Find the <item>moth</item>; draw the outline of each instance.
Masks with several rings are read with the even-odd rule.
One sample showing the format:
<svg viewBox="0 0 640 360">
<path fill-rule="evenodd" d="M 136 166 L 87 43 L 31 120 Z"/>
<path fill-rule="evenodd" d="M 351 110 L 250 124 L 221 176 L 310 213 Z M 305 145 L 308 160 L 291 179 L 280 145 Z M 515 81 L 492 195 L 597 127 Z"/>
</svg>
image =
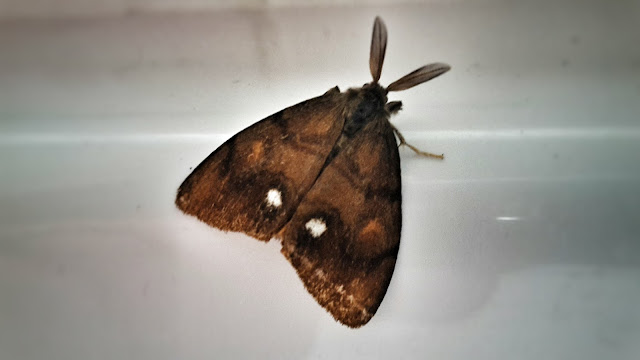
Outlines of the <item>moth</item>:
<svg viewBox="0 0 640 360">
<path fill-rule="evenodd" d="M 445 73 L 450 67 L 439 62 L 421 67 L 384 88 L 379 83 L 387 42 L 387 29 L 378 16 L 374 22 L 369 64 L 373 82 L 341 92 L 337 86 L 320 96 L 302 102 L 275 113 L 234 135 L 199 164 L 180 186 L 177 193 L 176 204 L 183 212 L 224 231 L 242 232 L 259 240 L 279 239 L 282 244 L 281 252 L 294 267 L 309 293 L 340 323 L 355 328 L 365 325 L 376 312 L 384 297 L 393 273 L 399 248 L 402 220 L 399 145 L 407 145 L 420 155 L 439 158 L 444 156 L 423 152 L 408 144 L 400 133 L 389 121 L 390 116 L 398 112 L 402 105 L 399 101 L 388 102 L 387 92 L 405 90 Z"/>
</svg>

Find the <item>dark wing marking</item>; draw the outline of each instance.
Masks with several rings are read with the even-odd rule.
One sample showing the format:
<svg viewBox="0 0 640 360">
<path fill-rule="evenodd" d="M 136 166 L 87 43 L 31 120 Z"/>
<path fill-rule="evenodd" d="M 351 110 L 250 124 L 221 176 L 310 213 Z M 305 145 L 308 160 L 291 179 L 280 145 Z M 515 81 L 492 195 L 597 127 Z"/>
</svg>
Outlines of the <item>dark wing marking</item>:
<svg viewBox="0 0 640 360">
<path fill-rule="evenodd" d="M 286 224 L 306 193 L 313 184 L 321 170 L 344 125 L 342 95 L 337 87 L 319 97 L 308 100 L 283 110 L 266 118 L 236 134 L 212 153 L 187 177 L 178 190 L 176 204 L 183 212 L 195 216 L 206 223 L 222 230 L 244 232 L 258 239 L 267 241 Z M 277 199 L 267 200 L 269 190 L 277 190 Z"/>
<path fill-rule="evenodd" d="M 351 139 L 328 165 L 298 207 L 294 215 L 278 235 L 283 241 L 282 251 L 296 269 L 306 288 L 338 321 L 351 327 L 358 327 L 367 323 L 377 310 L 385 294 L 393 272 L 399 247 L 401 224 L 401 187 L 399 154 L 392 128 L 386 119 L 382 118 L 371 122 Z"/>
</svg>

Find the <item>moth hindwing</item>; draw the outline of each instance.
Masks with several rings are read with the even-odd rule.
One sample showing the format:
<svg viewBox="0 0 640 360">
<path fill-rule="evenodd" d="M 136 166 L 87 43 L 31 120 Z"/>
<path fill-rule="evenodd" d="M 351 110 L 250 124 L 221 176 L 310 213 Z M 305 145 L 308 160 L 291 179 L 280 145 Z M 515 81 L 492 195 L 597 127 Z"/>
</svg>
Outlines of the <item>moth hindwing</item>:
<svg viewBox="0 0 640 360">
<path fill-rule="evenodd" d="M 386 51 L 387 33 L 384 23 L 378 16 L 374 23 L 370 57 L 371 83 L 342 92 L 336 87 L 317 97 L 287 108 L 262 120 L 233 136 L 206 158 L 184 181 L 178 190 L 176 204 L 183 211 L 220 230 L 243 232 L 260 240 L 281 239 L 283 255 L 290 261 L 309 292 L 338 321 L 350 327 L 359 327 L 367 323 L 378 309 L 392 277 L 399 248 L 401 225 L 401 195 L 400 162 L 396 135 L 401 145 L 406 143 L 403 137 L 389 122 L 390 115 L 400 110 L 401 102 L 387 102 L 387 92 L 407 89 L 449 71 L 449 65 L 437 63 L 424 66 L 394 82 L 386 88 L 378 84 Z M 412 147 L 419 154 L 436 157 L 442 156 L 422 152 Z"/>
</svg>

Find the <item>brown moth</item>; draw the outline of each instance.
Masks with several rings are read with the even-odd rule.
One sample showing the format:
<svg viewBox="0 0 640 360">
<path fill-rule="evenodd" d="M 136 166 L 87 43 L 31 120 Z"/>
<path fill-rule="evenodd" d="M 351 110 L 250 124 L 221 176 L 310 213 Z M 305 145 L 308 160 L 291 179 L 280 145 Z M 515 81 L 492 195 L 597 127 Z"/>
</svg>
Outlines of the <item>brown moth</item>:
<svg viewBox="0 0 640 360">
<path fill-rule="evenodd" d="M 307 100 L 276 113 L 239 132 L 214 151 L 189 175 L 178 189 L 176 204 L 182 211 L 224 231 L 243 232 L 264 242 L 274 238 L 281 240 L 283 255 L 290 261 L 309 292 L 339 322 L 353 328 L 366 324 L 376 312 L 386 292 L 393 273 L 399 248 L 401 229 L 401 192 L 400 161 L 396 136 L 401 145 L 406 145 L 421 155 L 439 158 L 444 156 L 421 152 L 408 144 L 388 119 L 402 108 L 399 101 L 387 102 L 387 92 L 408 89 L 442 74 L 451 68 L 446 64 L 436 63 L 419 68 L 384 88 L 378 84 L 386 51 L 387 33 L 384 23 L 378 16 L 374 23 L 370 57 L 371 83 L 342 92 L 336 86 L 321 96 Z"/>
</svg>

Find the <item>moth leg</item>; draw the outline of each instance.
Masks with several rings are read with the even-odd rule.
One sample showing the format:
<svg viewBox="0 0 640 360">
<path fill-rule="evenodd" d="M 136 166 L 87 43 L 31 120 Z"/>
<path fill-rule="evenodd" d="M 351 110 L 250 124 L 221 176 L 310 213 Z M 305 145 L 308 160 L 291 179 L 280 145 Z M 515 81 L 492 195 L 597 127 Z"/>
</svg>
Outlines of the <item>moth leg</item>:
<svg viewBox="0 0 640 360">
<path fill-rule="evenodd" d="M 394 115 L 401 110 L 402 106 L 402 102 L 400 101 L 394 101 L 390 102 L 385 105 L 385 109 L 392 115 Z"/>
<path fill-rule="evenodd" d="M 395 126 L 391 125 L 395 134 L 398 138 L 400 142 L 399 146 L 405 145 L 415 152 L 417 154 L 421 156 L 440 159 L 443 160 L 444 158 L 444 154 L 435 154 L 427 152 L 422 151 L 408 143 L 406 141 L 402 135 L 399 131 Z"/>
</svg>

